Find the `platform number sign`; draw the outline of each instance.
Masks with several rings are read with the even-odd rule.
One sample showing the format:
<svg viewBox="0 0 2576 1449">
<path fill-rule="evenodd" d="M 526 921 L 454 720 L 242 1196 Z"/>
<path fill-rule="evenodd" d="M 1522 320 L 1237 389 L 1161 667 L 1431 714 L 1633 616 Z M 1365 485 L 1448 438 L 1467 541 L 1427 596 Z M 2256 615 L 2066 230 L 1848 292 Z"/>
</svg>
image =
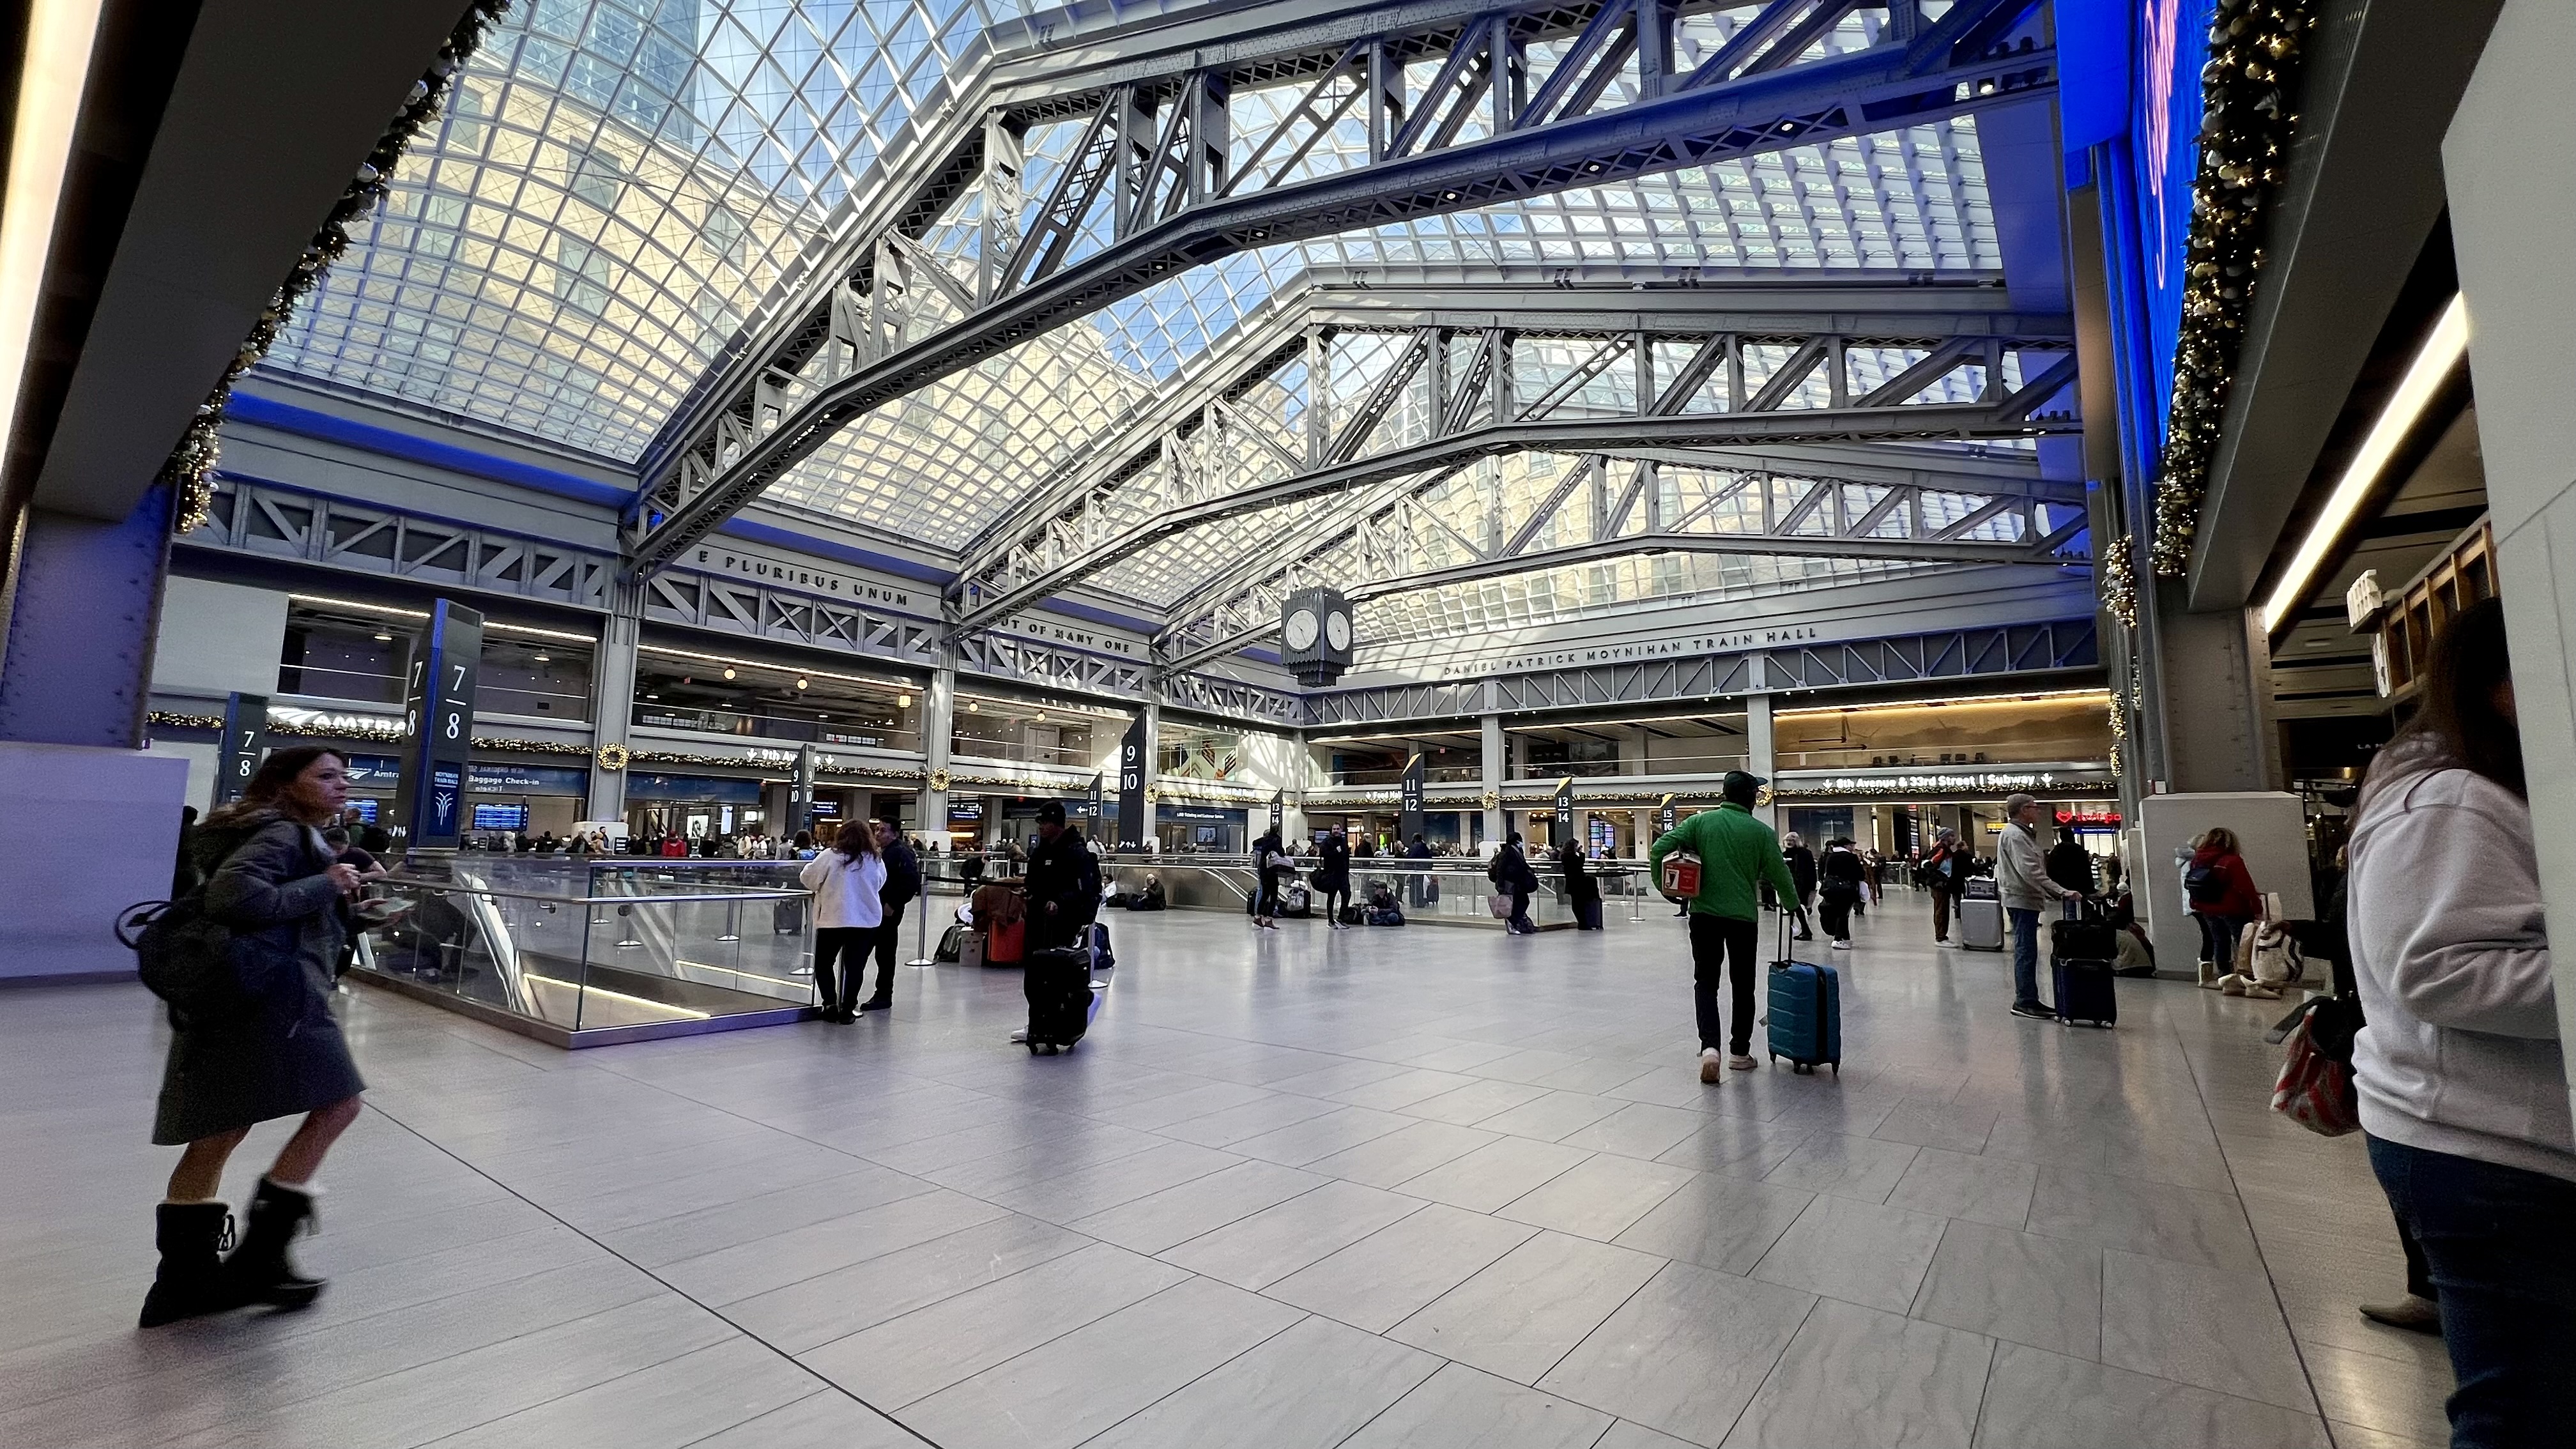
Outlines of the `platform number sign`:
<svg viewBox="0 0 2576 1449">
<path fill-rule="evenodd" d="M 407 672 L 401 763 L 395 817 L 408 830 L 407 848 L 451 848 L 460 843 L 466 812 L 465 790 L 475 717 L 475 693 L 484 623 L 479 612 L 442 599 L 413 645 Z"/>
<path fill-rule="evenodd" d="M 212 803 L 219 805 L 239 798 L 268 750 L 267 715 L 268 697 L 233 693 L 227 696 L 220 753 Z"/>
<path fill-rule="evenodd" d="M 1140 852 L 1144 849 L 1145 813 L 1144 794 L 1148 746 L 1146 718 L 1140 715 L 1133 719 L 1122 740 L 1118 768 L 1118 815 L 1115 848 L 1123 852 Z"/>
</svg>

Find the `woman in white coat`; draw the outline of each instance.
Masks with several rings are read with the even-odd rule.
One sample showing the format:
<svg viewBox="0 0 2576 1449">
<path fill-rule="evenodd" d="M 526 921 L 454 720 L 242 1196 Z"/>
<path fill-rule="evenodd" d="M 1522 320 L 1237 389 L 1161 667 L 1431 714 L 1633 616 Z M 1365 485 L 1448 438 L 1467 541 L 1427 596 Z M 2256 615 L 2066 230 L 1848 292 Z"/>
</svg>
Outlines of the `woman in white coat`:
<svg viewBox="0 0 2576 1449">
<path fill-rule="evenodd" d="M 2367 1023 L 2357 1037 L 2353 1065 L 2370 1160 L 2397 1216 L 2424 1251 L 2457 1387 L 2447 1403 L 2454 1447 L 2565 1443 L 2576 1402 L 2576 1153 L 2502 610 L 2492 599 L 2462 611 L 2437 643 L 2413 721 L 2375 759 L 2359 800 L 2350 853 L 2348 924 L 2354 973 Z"/>
<path fill-rule="evenodd" d="M 855 1022 L 857 999 L 867 960 L 883 918 L 880 895 L 887 871 L 868 827 L 859 821 L 842 824 L 832 847 L 821 851 L 800 870 L 800 881 L 815 894 L 814 973 L 824 1020 L 844 1024 Z"/>
</svg>

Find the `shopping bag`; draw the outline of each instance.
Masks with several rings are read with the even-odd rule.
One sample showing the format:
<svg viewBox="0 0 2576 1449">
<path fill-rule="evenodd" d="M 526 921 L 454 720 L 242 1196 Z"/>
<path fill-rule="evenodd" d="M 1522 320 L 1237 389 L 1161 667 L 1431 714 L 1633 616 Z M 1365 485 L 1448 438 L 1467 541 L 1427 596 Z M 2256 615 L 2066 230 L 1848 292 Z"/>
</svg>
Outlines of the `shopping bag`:
<svg viewBox="0 0 2576 1449">
<path fill-rule="evenodd" d="M 1702 862 L 1696 854 L 1688 851 L 1674 851 L 1662 861 L 1660 887 L 1666 896 L 1684 899 L 1696 897 L 1700 890 L 1702 875 Z"/>
</svg>

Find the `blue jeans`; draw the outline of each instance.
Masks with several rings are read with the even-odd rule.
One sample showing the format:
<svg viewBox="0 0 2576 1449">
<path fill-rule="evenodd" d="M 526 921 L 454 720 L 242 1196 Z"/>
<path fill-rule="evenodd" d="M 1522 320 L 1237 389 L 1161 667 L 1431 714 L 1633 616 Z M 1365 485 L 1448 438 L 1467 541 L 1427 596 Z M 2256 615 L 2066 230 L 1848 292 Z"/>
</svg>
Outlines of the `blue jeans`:
<svg viewBox="0 0 2576 1449">
<path fill-rule="evenodd" d="M 2013 938 L 2013 969 L 2016 1005 L 2039 1004 L 2036 979 L 2039 929 L 2039 912 L 2033 908 L 2005 907 Z"/>
<path fill-rule="evenodd" d="M 2576 1418 L 2576 1380 L 2567 1370 L 2576 1360 L 2576 1242 L 2567 1229 L 2576 1219 L 2576 1181 L 2373 1138 L 2367 1139 L 2371 1163 L 2395 1213 L 2423 1249 L 2441 1308 L 2444 1334 L 2458 1387 L 2446 1402 L 2454 1449 L 2566 1443 L 2569 1421 Z"/>
</svg>

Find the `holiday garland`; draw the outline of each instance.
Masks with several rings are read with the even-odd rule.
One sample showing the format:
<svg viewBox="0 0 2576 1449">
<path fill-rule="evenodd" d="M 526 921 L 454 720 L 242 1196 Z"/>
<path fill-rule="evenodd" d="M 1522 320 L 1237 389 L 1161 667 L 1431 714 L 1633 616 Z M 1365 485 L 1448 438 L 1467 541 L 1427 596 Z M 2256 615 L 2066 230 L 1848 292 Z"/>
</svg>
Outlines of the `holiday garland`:
<svg viewBox="0 0 2576 1449">
<path fill-rule="evenodd" d="M 2314 23 L 2313 0 L 2218 0 L 2209 36 L 2210 58 L 2202 72 L 2204 114 L 2186 259 L 2184 307 L 2175 354 L 2175 372 L 2155 506 L 2153 568 L 2160 577 L 2180 576 L 2187 566 L 2257 277 L 2267 258 L 2258 242 L 2263 215 L 2284 180 L 2287 144 L 2299 118 L 2291 107 L 2306 33 Z M 2117 581 L 2106 575 L 2105 596 L 2115 613 L 2126 613 L 2108 591 Z"/>
<path fill-rule="evenodd" d="M 212 473 L 219 459 L 219 432 L 234 383 L 267 353 L 290 315 L 349 246 L 351 229 L 374 210 L 387 192 L 389 180 L 413 141 L 437 119 L 452 81 L 512 0 L 473 0 L 429 69 L 412 87 L 399 114 L 381 136 L 232 359 L 206 401 L 202 403 L 158 477 L 177 491 L 173 531 L 184 535 L 206 524 L 212 499 Z"/>
</svg>

